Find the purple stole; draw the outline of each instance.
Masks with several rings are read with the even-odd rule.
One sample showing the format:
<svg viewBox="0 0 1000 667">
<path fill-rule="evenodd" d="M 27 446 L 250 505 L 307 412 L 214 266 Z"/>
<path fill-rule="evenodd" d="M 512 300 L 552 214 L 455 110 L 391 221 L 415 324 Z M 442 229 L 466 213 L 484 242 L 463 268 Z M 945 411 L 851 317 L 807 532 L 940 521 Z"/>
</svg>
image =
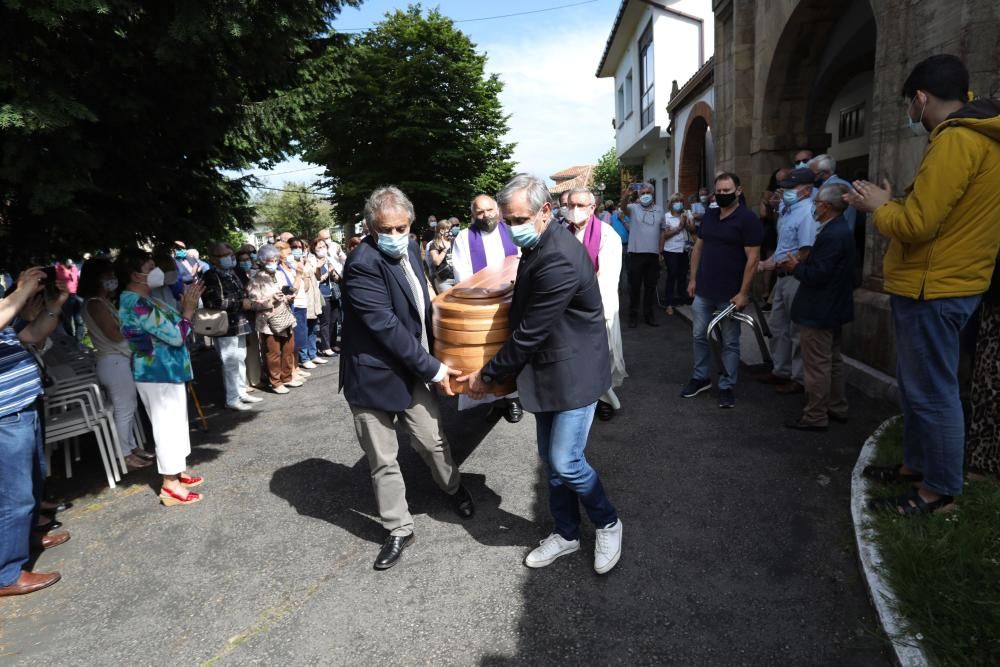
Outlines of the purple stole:
<svg viewBox="0 0 1000 667">
<path fill-rule="evenodd" d="M 482 231 L 474 224 L 469 227 L 469 240 L 470 256 L 472 267 L 474 273 L 486 268 L 487 264 L 485 248 L 482 237 Z M 509 229 L 506 224 L 502 219 L 498 224 L 497 230 L 499 230 L 505 256 L 513 256 L 517 254 L 517 248 L 512 241 Z"/>
<path fill-rule="evenodd" d="M 592 214 L 587 224 L 582 243 L 594 267 L 595 272 L 599 271 L 599 252 L 602 234 L 602 221 Z M 570 232 L 574 234 L 574 227 L 571 223 L 567 223 L 567 227 Z"/>
</svg>

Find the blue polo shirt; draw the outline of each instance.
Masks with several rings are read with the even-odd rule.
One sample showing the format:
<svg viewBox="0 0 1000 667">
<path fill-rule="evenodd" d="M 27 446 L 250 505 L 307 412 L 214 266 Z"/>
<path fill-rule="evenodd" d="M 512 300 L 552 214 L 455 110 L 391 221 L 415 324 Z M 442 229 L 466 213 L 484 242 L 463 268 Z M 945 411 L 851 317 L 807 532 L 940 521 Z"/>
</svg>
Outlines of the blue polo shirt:
<svg viewBox="0 0 1000 667">
<path fill-rule="evenodd" d="M 728 301 L 740 292 L 747 260 L 745 247 L 760 247 L 763 235 L 763 227 L 757 215 L 745 206 L 739 205 L 728 217 L 720 219 L 721 208 L 707 208 L 698 230 L 699 238 L 703 241 L 696 282 L 696 295 L 714 302 Z"/>
<path fill-rule="evenodd" d="M 31 406 L 39 395 L 43 393 L 41 375 L 37 364 L 32 356 L 19 340 L 13 325 L 0 330 L 0 417 L 21 411 Z"/>
<path fill-rule="evenodd" d="M 778 231 L 778 240 L 776 249 L 773 255 L 775 261 L 780 262 L 787 255 L 795 252 L 804 247 L 812 247 L 816 239 L 817 224 L 812 214 L 813 201 L 808 196 L 789 206 L 782 206 L 777 225 Z"/>
</svg>

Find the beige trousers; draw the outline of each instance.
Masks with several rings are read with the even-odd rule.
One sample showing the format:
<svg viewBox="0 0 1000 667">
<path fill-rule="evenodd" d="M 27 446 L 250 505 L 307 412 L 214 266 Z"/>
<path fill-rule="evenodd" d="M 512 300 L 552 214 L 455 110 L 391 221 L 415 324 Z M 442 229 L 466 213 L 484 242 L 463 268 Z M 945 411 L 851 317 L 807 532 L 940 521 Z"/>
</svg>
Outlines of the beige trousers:
<svg viewBox="0 0 1000 667">
<path fill-rule="evenodd" d="M 460 473 L 454 462 L 440 422 L 438 405 L 430 389 L 418 380 L 414 388 L 412 405 L 403 412 L 395 413 L 351 406 L 355 428 L 361 446 L 368 460 L 376 499 L 383 525 L 394 537 L 413 533 L 413 519 L 408 509 L 405 485 L 397 459 L 398 445 L 394 422 L 396 418 L 404 425 L 410 436 L 410 442 L 430 469 L 435 483 L 450 496 L 459 489 Z"/>
<path fill-rule="evenodd" d="M 841 332 L 837 330 L 817 329 L 800 325 L 799 331 L 805 390 L 807 403 L 802 416 L 802 421 L 810 425 L 827 426 L 829 413 L 843 417 L 847 417 L 848 407 L 845 394 L 845 378 L 840 350 Z"/>
</svg>

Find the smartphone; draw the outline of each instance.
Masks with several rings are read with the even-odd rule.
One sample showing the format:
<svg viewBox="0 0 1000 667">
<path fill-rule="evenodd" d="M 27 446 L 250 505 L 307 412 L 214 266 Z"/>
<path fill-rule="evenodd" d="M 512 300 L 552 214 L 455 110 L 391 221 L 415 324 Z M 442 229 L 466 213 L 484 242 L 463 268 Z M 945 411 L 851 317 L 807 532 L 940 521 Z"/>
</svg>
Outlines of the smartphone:
<svg viewBox="0 0 1000 667">
<path fill-rule="evenodd" d="M 281 291 L 284 295 L 288 296 L 293 294 L 293 290 L 291 286 L 285 285 L 281 287 Z"/>
<path fill-rule="evenodd" d="M 55 267 L 51 266 L 47 266 L 42 268 L 45 274 L 45 278 L 44 283 L 46 288 L 55 289 L 56 282 L 57 278 L 56 271 Z"/>
</svg>

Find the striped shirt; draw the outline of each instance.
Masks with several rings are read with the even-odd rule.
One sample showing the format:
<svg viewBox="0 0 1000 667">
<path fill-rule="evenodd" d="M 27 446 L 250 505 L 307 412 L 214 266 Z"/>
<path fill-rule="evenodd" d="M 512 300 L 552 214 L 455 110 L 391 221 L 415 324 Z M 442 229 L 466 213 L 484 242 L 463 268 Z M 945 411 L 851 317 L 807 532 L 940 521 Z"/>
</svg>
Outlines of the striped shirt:
<svg viewBox="0 0 1000 667">
<path fill-rule="evenodd" d="M 34 359 L 18 338 L 15 330 L 12 325 L 0 330 L 0 417 L 21 411 L 31 406 L 39 395 L 43 393 L 41 375 Z"/>
</svg>

